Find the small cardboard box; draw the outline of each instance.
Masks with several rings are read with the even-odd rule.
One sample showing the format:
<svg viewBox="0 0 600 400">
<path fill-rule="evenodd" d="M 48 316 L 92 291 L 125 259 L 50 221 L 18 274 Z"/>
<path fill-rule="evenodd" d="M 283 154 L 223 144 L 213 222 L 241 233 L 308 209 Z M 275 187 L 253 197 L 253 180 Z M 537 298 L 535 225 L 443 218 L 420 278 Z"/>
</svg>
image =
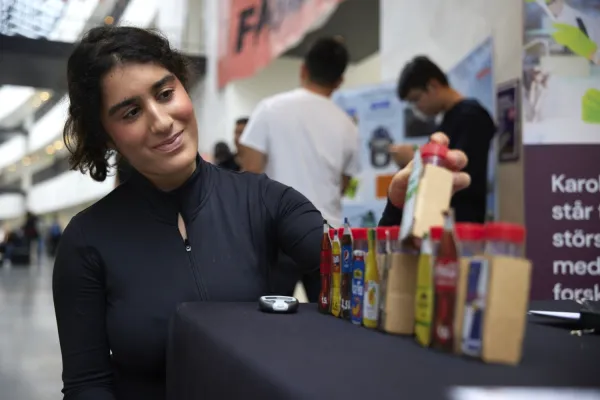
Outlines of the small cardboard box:
<svg viewBox="0 0 600 400">
<path fill-rule="evenodd" d="M 398 253 L 392 253 L 385 256 L 388 268 L 385 272 L 386 277 L 383 282 L 384 286 L 382 292 L 382 305 L 380 315 L 380 329 L 387 333 L 394 334 L 411 335 L 414 333 L 415 315 L 415 300 L 417 272 L 418 266 L 418 254 Z"/>
<path fill-rule="evenodd" d="M 456 353 L 479 357 L 485 362 L 515 365 L 520 362 L 522 355 L 522 347 L 525 334 L 532 266 L 530 261 L 522 258 L 502 256 L 488 256 L 461 259 L 457 290 L 455 315 L 454 348 Z"/>
<path fill-rule="evenodd" d="M 410 241 L 415 238 L 421 239 L 425 233 L 429 232 L 431 226 L 439 226 L 443 224 L 443 212 L 449 209 L 452 192 L 453 177 L 452 172 L 442 167 L 430 164 L 422 165 L 420 152 L 416 151 L 413 161 L 413 168 L 409 180 L 400 231 L 400 237 L 402 241 Z"/>
</svg>

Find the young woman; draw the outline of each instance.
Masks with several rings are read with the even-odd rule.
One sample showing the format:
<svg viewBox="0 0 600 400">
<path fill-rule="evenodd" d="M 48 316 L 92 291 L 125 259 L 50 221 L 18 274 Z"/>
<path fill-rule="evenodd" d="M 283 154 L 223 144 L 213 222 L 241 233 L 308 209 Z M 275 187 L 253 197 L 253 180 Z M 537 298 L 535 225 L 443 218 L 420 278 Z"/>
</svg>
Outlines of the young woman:
<svg viewBox="0 0 600 400">
<path fill-rule="evenodd" d="M 103 181 L 109 172 L 111 154 L 116 152 L 134 168 L 130 177 L 107 196 L 73 218 L 63 234 L 56 259 L 53 280 L 54 301 L 62 354 L 65 398 L 70 400 L 165 399 L 165 358 L 168 321 L 179 303 L 191 301 L 257 301 L 258 297 L 272 292 L 270 276 L 280 249 L 304 269 L 297 272 L 312 274 L 318 279 L 322 216 L 305 197 L 293 189 L 260 175 L 227 171 L 204 161 L 198 156 L 198 131 L 192 103 L 186 90 L 189 79 L 187 61 L 161 37 L 146 30 L 122 27 L 99 27 L 87 33 L 68 61 L 68 75 L 70 106 L 63 137 L 71 153 L 71 167 L 88 173 L 97 181 Z M 394 196 L 402 196 L 409 170 L 398 173 Z"/>
</svg>

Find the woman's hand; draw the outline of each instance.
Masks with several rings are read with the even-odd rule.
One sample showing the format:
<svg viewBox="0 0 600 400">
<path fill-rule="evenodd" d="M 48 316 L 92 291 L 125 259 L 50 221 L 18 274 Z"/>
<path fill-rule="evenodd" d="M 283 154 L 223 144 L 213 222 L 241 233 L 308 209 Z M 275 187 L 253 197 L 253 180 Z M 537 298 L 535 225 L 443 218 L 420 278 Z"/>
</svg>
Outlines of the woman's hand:
<svg viewBox="0 0 600 400">
<path fill-rule="evenodd" d="M 453 171 L 453 193 L 466 188 L 470 185 L 471 179 L 469 174 L 460 171 L 465 168 L 468 162 L 466 155 L 462 151 L 456 150 L 449 150 L 447 158 Z M 388 195 L 390 200 L 393 205 L 399 208 L 403 208 L 410 174 L 412 170 L 412 161 L 407 165 L 394 176 L 388 190 Z M 447 146 L 449 142 L 448 136 L 438 131 L 431 136 L 431 141 Z"/>
</svg>

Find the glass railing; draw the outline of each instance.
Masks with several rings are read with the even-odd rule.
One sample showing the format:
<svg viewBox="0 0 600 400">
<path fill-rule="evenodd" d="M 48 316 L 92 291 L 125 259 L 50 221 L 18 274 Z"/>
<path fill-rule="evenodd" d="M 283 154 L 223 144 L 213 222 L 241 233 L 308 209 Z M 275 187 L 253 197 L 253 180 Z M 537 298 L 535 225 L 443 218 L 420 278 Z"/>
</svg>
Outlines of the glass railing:
<svg viewBox="0 0 600 400">
<path fill-rule="evenodd" d="M 60 158 L 55 158 L 52 164 L 47 167 L 32 174 L 32 184 L 35 185 L 55 177 L 70 170 L 68 159 L 69 158 L 64 157 Z"/>
</svg>

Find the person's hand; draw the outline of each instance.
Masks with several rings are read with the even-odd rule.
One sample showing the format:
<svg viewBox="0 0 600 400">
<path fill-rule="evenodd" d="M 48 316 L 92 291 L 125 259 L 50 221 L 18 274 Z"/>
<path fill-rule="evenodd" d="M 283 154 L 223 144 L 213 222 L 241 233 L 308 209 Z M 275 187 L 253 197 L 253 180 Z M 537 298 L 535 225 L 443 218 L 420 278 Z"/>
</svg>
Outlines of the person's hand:
<svg viewBox="0 0 600 400">
<path fill-rule="evenodd" d="M 393 144 L 389 146 L 388 150 L 390 154 L 396 163 L 399 167 L 403 167 L 407 165 L 412 159 L 414 155 L 413 145 L 405 144 Z"/>
<path fill-rule="evenodd" d="M 468 162 L 467 156 L 462 151 L 456 150 L 448 150 L 447 159 L 453 171 L 453 193 L 466 188 L 471 184 L 471 178 L 467 173 L 461 172 L 466 166 Z M 412 161 L 395 175 L 390 184 L 388 191 L 388 196 L 392 204 L 400 209 L 404 204 L 409 179 L 412 169 Z M 448 136 L 438 131 L 431 136 L 431 141 L 447 146 L 449 142 Z"/>
</svg>

